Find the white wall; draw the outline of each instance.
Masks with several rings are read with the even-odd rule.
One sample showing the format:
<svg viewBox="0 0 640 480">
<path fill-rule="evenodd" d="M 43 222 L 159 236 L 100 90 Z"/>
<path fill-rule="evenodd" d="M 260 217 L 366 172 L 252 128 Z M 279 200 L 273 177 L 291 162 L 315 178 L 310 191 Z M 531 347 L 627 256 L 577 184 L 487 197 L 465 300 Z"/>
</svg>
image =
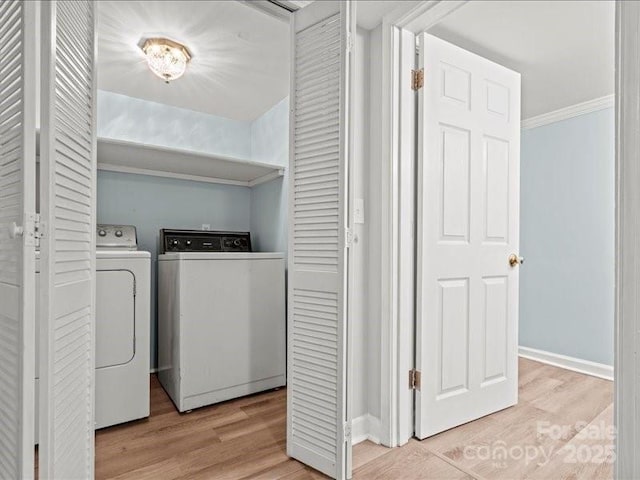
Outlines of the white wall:
<svg viewBox="0 0 640 480">
<path fill-rule="evenodd" d="M 382 106 L 382 88 L 381 84 L 382 74 L 382 29 L 380 25 L 369 33 L 370 39 L 369 51 L 370 55 L 369 75 L 370 83 L 369 88 L 370 96 L 368 118 L 372 120 L 369 124 L 370 151 L 367 167 L 369 190 L 372 194 L 367 208 L 367 228 L 369 240 L 368 257 L 368 323 L 366 344 L 368 369 L 367 373 L 368 381 L 367 387 L 368 405 L 372 434 L 377 435 L 374 424 L 380 425 L 381 411 L 381 339 L 381 305 L 382 291 L 381 287 L 382 265 L 380 255 L 383 235 L 382 226 L 382 220 L 383 208 L 379 194 L 383 180 L 381 168 L 382 158 L 379 146 L 382 133 L 380 121 L 372 121 L 381 118 Z"/>
<path fill-rule="evenodd" d="M 353 170 L 354 197 L 364 199 L 364 224 L 354 224 L 354 234 L 359 238 L 352 251 L 354 258 L 354 292 L 352 298 L 353 343 L 352 348 L 354 367 L 352 415 L 354 419 L 353 432 L 354 443 L 366 438 L 377 443 L 385 440 L 381 431 L 381 410 L 382 398 L 388 396 L 388 392 L 381 392 L 382 367 L 381 350 L 382 342 L 381 331 L 382 263 L 380 255 L 382 240 L 386 234 L 382 229 L 383 207 L 380 194 L 383 183 L 387 181 L 381 173 L 382 159 L 380 149 L 381 127 L 380 122 L 382 103 L 381 27 L 374 30 L 358 29 L 356 39 L 355 106 L 355 154 Z"/>
<path fill-rule="evenodd" d="M 358 29 L 355 46 L 356 62 L 354 97 L 355 118 L 354 129 L 354 161 L 352 166 L 354 198 L 364 199 L 365 224 L 354 224 L 353 231 L 355 240 L 351 252 L 353 263 L 353 286 L 351 300 L 353 378 L 352 386 L 353 390 L 352 414 L 353 418 L 364 417 L 360 421 L 368 431 L 369 397 L 369 381 L 368 369 L 370 364 L 367 346 L 369 321 L 368 268 L 368 259 L 369 235 L 368 228 L 369 214 L 368 210 L 369 194 L 367 173 L 369 166 L 369 121 L 369 31 Z"/>
</svg>

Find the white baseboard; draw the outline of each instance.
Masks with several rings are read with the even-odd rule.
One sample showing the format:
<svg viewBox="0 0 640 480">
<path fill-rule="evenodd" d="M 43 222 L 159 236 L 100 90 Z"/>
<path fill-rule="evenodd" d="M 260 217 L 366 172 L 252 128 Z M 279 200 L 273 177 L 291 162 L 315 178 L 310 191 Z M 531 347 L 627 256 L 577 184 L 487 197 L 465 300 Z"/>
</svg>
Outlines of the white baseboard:
<svg viewBox="0 0 640 480">
<path fill-rule="evenodd" d="M 150 374 L 154 374 L 158 372 L 158 369 L 156 368 L 151 368 L 150 370 Z"/>
<path fill-rule="evenodd" d="M 381 426 L 381 420 L 374 416 L 368 414 L 369 420 L 369 431 L 368 440 L 376 444 L 381 444 L 380 436 Z"/>
<path fill-rule="evenodd" d="M 354 445 L 362 442 L 368 440 L 379 445 L 380 443 L 379 433 L 380 429 L 380 420 L 369 414 L 365 414 L 352 419 L 352 444 Z"/>
<path fill-rule="evenodd" d="M 614 371 L 613 366 L 598 363 L 545 351 L 535 349 L 527 347 L 519 346 L 519 356 L 540 362 L 573 371 L 613 381 L 614 377 Z"/>
<path fill-rule="evenodd" d="M 522 120 L 521 125 L 521 129 L 527 129 L 534 128 L 553 123 L 600 110 L 614 106 L 614 95 L 608 95 L 603 97 L 598 98 L 563 108 L 533 117 Z"/>
<path fill-rule="evenodd" d="M 369 432 L 369 416 L 370 415 L 366 414 L 352 419 L 352 444 L 354 445 L 363 441 L 367 440 Z"/>
</svg>

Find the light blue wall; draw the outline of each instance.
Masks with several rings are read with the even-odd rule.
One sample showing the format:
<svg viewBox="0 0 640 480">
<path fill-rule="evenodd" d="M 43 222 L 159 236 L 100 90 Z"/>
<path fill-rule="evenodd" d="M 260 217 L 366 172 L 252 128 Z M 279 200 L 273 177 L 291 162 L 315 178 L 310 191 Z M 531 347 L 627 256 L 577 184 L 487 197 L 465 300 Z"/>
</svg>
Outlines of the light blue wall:
<svg viewBox="0 0 640 480">
<path fill-rule="evenodd" d="M 287 252 L 287 180 L 286 176 L 251 188 L 251 220 L 250 227 L 254 249 L 258 251 L 273 252 Z"/>
<path fill-rule="evenodd" d="M 254 121 L 251 125 L 251 148 L 252 160 L 275 165 L 288 166 L 289 132 L 289 100 L 287 96 L 268 111 Z"/>
<path fill-rule="evenodd" d="M 614 301 L 614 157 L 614 109 L 606 109 L 522 132 L 521 149 L 521 254 L 527 258 L 521 270 L 520 297 L 520 345 L 609 365 L 613 365 Z"/>
<path fill-rule="evenodd" d="M 99 137 L 170 147 L 243 159 L 251 159 L 251 130 L 252 122 L 244 122 L 153 102 L 105 91 L 98 90 L 98 113 L 97 132 Z"/>
<path fill-rule="evenodd" d="M 256 249 L 262 251 L 287 252 L 287 205 L 288 177 L 285 172 L 285 176 L 255 187 L 251 188 L 251 231 Z M 281 166 L 288 166 L 289 130 L 289 103 L 287 97 L 253 122 L 251 130 L 251 147 L 253 160 Z"/>
<path fill-rule="evenodd" d="M 137 226 L 139 249 L 151 252 L 152 303 L 151 308 L 151 365 L 156 366 L 156 278 L 158 233 L 161 228 L 177 228 L 200 229 L 203 224 L 210 224 L 212 229 L 223 230 L 248 231 L 250 227 L 250 189 L 245 187 L 222 185 L 171 179 L 141 175 L 99 171 L 97 187 L 97 223 L 130 224 Z"/>
</svg>

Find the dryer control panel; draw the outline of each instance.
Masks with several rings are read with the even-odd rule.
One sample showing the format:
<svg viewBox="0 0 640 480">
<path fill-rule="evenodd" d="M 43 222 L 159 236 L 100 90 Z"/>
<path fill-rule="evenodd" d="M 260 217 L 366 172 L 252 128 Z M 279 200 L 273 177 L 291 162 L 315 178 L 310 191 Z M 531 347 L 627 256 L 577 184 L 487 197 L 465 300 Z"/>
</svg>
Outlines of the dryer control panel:
<svg viewBox="0 0 640 480">
<path fill-rule="evenodd" d="M 250 232 L 232 232 L 188 230 L 160 229 L 160 240 L 159 253 L 178 252 L 251 252 Z"/>
<path fill-rule="evenodd" d="M 137 250 L 137 238 L 136 227 L 131 225 L 118 225 L 98 224 L 96 228 L 96 248 L 101 249 L 112 249 Z"/>
</svg>

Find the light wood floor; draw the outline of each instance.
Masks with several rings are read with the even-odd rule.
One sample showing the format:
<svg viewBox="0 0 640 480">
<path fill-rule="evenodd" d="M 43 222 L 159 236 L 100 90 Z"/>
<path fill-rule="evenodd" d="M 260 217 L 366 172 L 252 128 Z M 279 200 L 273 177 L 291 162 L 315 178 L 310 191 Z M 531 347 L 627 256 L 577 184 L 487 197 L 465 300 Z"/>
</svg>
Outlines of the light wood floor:
<svg viewBox="0 0 640 480">
<path fill-rule="evenodd" d="M 599 452 L 614 441 L 607 438 L 579 438 L 587 432 L 596 437 L 612 424 L 612 382 L 521 359 L 519 405 L 421 441 L 413 440 L 401 448 L 389 449 L 366 441 L 354 447 L 354 479 L 559 479 L 602 480 L 612 477 L 612 467 L 607 456 L 595 458 Z M 96 479 L 287 479 L 287 480 L 326 478 L 285 455 L 286 390 L 270 392 L 196 410 L 188 414 L 179 415 L 153 375 L 151 381 L 151 415 L 149 419 L 101 430 L 96 433 Z M 559 426 L 549 434 L 540 428 L 539 421 Z M 507 458 L 500 459 L 501 447 L 506 448 Z M 551 457 L 546 463 L 541 448 Z M 530 459 L 520 458 L 528 452 Z"/>
</svg>

